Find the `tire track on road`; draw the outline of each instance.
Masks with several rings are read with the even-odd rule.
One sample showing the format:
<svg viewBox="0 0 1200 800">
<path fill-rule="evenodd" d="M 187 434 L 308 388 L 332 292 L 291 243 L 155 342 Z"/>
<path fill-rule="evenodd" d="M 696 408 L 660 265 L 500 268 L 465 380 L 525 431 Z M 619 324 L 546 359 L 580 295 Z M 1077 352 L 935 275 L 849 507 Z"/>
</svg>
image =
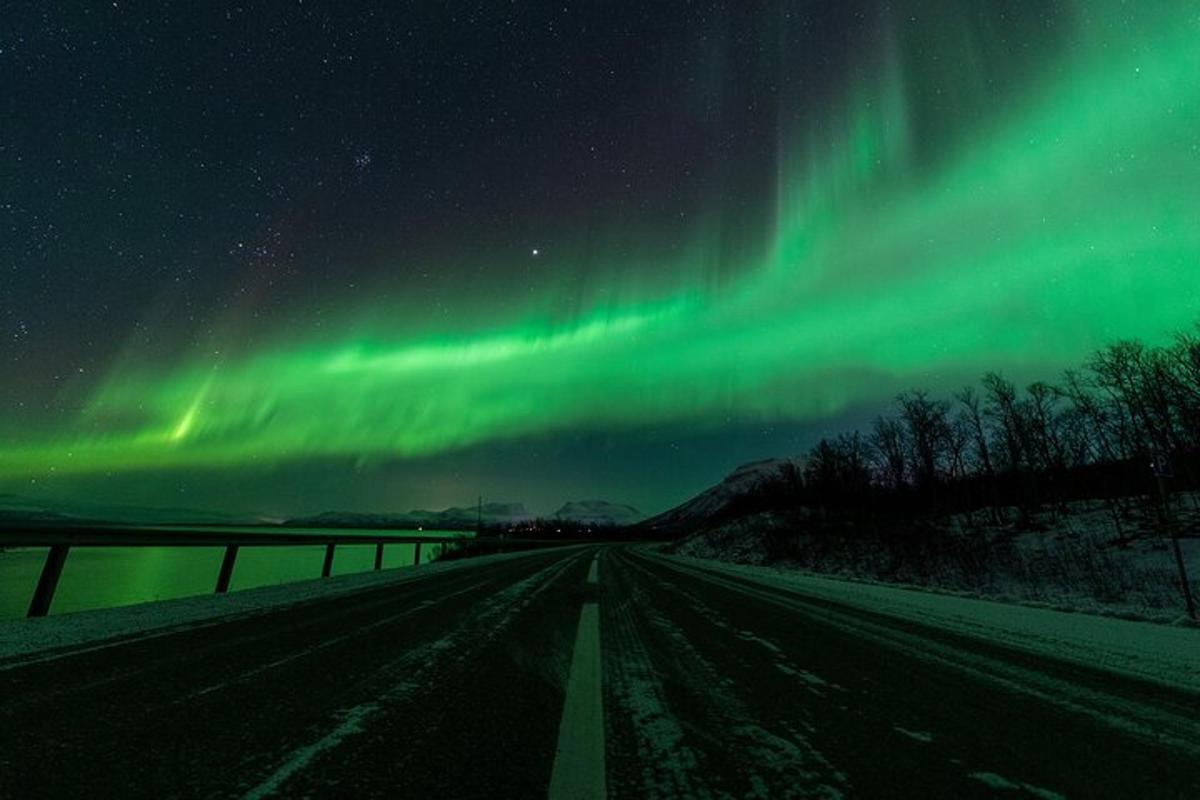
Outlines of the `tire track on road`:
<svg viewBox="0 0 1200 800">
<path fill-rule="evenodd" d="M 697 763 L 690 781 L 703 781 L 700 787 L 690 786 L 686 791 L 717 796 L 807 798 L 840 798 L 847 788 L 845 776 L 814 746 L 800 726 L 787 724 L 780 720 L 761 717 L 738 698 L 737 677 L 721 669 L 695 646 L 683 625 L 669 615 L 655 597 L 660 592 L 680 591 L 676 586 L 661 586 L 661 580 L 627 558 L 619 557 L 630 608 L 638 617 L 635 630 L 658 673 L 669 677 L 673 690 L 666 693 L 664 713 L 677 719 Z M 735 638 L 738 632 L 726 624 L 709 608 L 701 603 L 695 613 L 706 617 L 713 629 Z"/>
<path fill-rule="evenodd" d="M 319 722 L 370 699 L 370 678 L 400 653 L 423 646 L 494 598 L 488 593 L 564 562 L 569 552 L 537 553 L 468 571 L 431 576 L 419 591 L 378 590 L 284 609 L 199 630 L 184 631 L 150 642 L 142 641 L 0 674 L 0 686 L 19 676 L 24 694 L 43 694 L 43 703 L 0 704 L 0 725 L 20 738 L 0 737 L 0 796 L 77 796 L 86 789 L 95 796 L 169 796 L 185 786 L 188 796 L 236 796 L 225 790 L 245 772 L 256 774 L 288 743 L 303 739 Z M 337 647 L 321 648 L 315 658 L 294 658 L 253 680 L 231 683 L 223 689 L 177 705 L 178 696 L 244 671 L 319 644 L 324 639 L 379 621 L 382 615 L 397 617 L 389 624 L 350 638 Z M 70 695 L 69 703 L 53 693 L 56 680 L 90 675 L 96 662 L 118 674 L 112 683 Z M 139 660 L 148 648 L 159 648 L 149 672 L 128 668 L 126 659 Z M 396 613 L 396 608 L 419 604 L 421 598 L 439 600 L 435 605 Z M 40 764 L 70 762 L 72 770 L 41 770 Z M 230 651 L 221 634 L 239 643 L 239 651 Z M 223 659 L 224 654 L 245 650 L 245 658 Z M 326 601 L 334 606 L 334 613 L 323 613 Z M 21 698 L 5 691 L 4 700 Z M 356 604 L 368 611 L 356 616 Z"/>
<path fill-rule="evenodd" d="M 994 663 L 995 657 L 953 646 L 949 637 L 923 636 L 920 626 L 897 623 L 893 628 L 878 613 L 841 611 L 827 602 L 807 603 L 804 597 L 773 587 L 757 587 L 750 580 L 737 581 L 657 555 L 635 551 L 625 555 L 645 571 L 643 583 L 663 593 L 663 604 L 677 609 L 670 619 L 695 632 L 723 673 L 734 676 L 739 695 L 762 715 L 789 713 L 799 723 L 809 711 L 813 728 L 806 731 L 847 775 L 855 792 L 871 796 L 903 786 L 905 793 L 926 796 L 988 797 L 996 790 L 976 776 L 995 775 L 1023 791 L 1094 797 L 1124 797 L 1140 789 L 1145 775 L 1155 774 L 1160 797 L 1189 797 L 1200 787 L 1200 762 L 1167 739 L 1134 736 L 1075 707 L 1069 684 L 1060 693 L 1047 688 L 1064 682 L 1062 677 L 1022 676 L 1033 669 L 1028 658 L 1016 664 Z M 769 664 L 800 668 L 840 687 L 823 693 L 802 678 L 787 680 Z M 736 657 L 747 646 L 760 647 L 762 669 L 749 668 L 750 655 Z M 713 608 L 726 617 L 723 628 L 710 624 Z M 697 609 L 688 597 L 700 596 L 711 610 Z M 1120 712 L 1121 699 L 1100 693 Z M 771 658 L 777 648 L 789 661 Z M 1179 720 L 1200 733 L 1200 724 Z M 1095 691 L 1091 683 L 1079 691 Z"/>
<path fill-rule="evenodd" d="M 408 651 L 379 669 L 356 687 L 360 695 L 369 698 L 350 707 L 335 711 L 327 722 L 314 728 L 310 741 L 273 758 L 277 765 L 240 796 L 247 800 L 257 800 L 277 792 L 308 769 L 318 767 L 318 761 L 328 758 L 350 738 L 367 734 L 377 718 L 415 693 L 430 690 L 426 684 L 461 671 L 476 653 L 501 639 L 520 614 L 551 587 L 584 556 L 571 553 L 487 599 L 479 608 L 440 637 Z"/>
</svg>

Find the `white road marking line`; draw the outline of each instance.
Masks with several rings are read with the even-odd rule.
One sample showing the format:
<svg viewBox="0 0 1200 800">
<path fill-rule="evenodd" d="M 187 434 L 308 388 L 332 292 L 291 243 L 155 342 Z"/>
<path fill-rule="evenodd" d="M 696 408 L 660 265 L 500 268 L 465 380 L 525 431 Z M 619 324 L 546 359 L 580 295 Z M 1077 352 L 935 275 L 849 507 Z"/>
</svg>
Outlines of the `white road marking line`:
<svg viewBox="0 0 1200 800">
<path fill-rule="evenodd" d="M 601 800 L 607 797 L 598 604 L 588 601 L 582 606 L 566 691 L 566 696 L 548 794 L 549 800 Z"/>
<path fill-rule="evenodd" d="M 588 585 L 594 585 L 598 584 L 598 559 L 594 559 L 591 563 L 586 581 Z"/>
</svg>

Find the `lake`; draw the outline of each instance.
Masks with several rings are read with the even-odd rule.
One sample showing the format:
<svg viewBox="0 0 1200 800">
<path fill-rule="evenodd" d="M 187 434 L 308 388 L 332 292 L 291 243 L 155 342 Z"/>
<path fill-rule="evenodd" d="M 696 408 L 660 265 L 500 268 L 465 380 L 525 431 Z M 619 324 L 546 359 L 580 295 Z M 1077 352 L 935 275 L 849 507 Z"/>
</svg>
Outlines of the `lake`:
<svg viewBox="0 0 1200 800">
<path fill-rule="evenodd" d="M 224 547 L 71 547 L 50 611 L 55 614 L 212 593 L 224 552 Z M 240 547 L 231 583 L 230 591 L 319 578 L 326 548 L 322 545 Z M 0 619 L 25 616 L 48 548 L 16 548 L 0 553 Z M 338 545 L 332 568 L 334 576 L 373 570 L 375 545 Z M 414 544 L 398 543 L 385 546 L 384 569 L 413 565 Z M 442 545 L 431 543 L 421 547 L 421 562 L 434 560 Z M 423 531 L 431 538 L 457 534 L 453 532 Z M 289 528 L 288 533 L 319 532 Z M 378 531 L 344 531 L 340 533 L 378 533 Z"/>
</svg>

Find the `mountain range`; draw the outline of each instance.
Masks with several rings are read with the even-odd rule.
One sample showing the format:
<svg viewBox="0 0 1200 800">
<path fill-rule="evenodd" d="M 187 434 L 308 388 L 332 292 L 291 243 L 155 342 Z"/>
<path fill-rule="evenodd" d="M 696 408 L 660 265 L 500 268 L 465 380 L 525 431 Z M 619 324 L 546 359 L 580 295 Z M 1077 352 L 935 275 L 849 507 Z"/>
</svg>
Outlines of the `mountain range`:
<svg viewBox="0 0 1200 800">
<path fill-rule="evenodd" d="M 565 502 L 550 518 L 584 525 L 610 527 L 628 527 L 648 538 L 674 538 L 691 532 L 703 525 L 718 522 L 752 510 L 757 499 L 794 484 L 803 468 L 801 458 L 770 458 L 740 465 L 717 484 L 673 508 L 649 518 L 630 505 L 595 499 Z M 95 503 L 48 503 L 0 493 L 0 522 L 38 521 L 43 523 L 104 521 L 143 524 L 277 524 L 281 521 L 259 515 L 205 511 L 195 509 L 112 506 Z M 379 513 L 334 510 L 283 520 L 283 525 L 301 527 L 473 529 L 479 521 L 488 526 L 510 526 L 538 519 L 520 502 L 492 502 L 477 506 L 456 506 L 437 511 L 415 509 L 407 512 Z"/>
<path fill-rule="evenodd" d="M 0 525 L 25 523 L 54 524 L 107 523 L 143 524 L 240 525 L 280 524 L 304 527 L 472 529 L 481 518 L 485 525 L 502 526 L 531 521 L 538 517 L 519 503 L 494 502 L 476 506 L 458 506 L 437 511 L 423 510 L 395 513 L 330 511 L 283 520 L 250 513 L 221 512 L 184 508 L 163 508 L 66 501 L 43 501 L 10 494 L 0 494 Z M 594 526 L 626 526 L 642 520 L 645 516 L 632 506 L 593 499 L 566 502 L 549 518 Z"/>
<path fill-rule="evenodd" d="M 285 524 L 291 526 L 316 527 L 396 528 L 466 529 L 473 528 L 480 522 L 489 526 L 502 526 L 517 525 L 535 520 L 538 516 L 528 511 L 522 503 L 504 503 L 492 502 L 480 506 L 452 507 L 439 511 L 413 510 L 406 513 L 366 513 L 334 511 L 290 519 Z M 633 524 L 641 520 L 643 515 L 631 506 L 600 500 L 583 500 L 564 503 L 551 518 L 585 525 L 604 526 L 620 526 Z"/>
</svg>

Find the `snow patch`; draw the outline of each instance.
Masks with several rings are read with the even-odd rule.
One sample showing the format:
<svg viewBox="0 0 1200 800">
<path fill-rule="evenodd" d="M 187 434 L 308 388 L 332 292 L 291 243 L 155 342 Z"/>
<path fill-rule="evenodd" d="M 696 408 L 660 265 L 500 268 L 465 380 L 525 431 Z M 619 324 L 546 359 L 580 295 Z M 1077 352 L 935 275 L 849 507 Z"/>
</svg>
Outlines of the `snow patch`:
<svg viewBox="0 0 1200 800">
<path fill-rule="evenodd" d="M 243 795 L 243 800 L 260 800 L 273 794 L 293 775 L 302 770 L 320 754 L 337 746 L 346 738 L 363 730 L 362 724 L 365 719 L 379 710 L 379 705 L 372 703 L 366 703 L 343 712 L 342 722 L 327 734 L 315 742 L 296 749 L 282 765 L 264 781 Z"/>
<path fill-rule="evenodd" d="M 987 772 L 970 773 L 968 777 L 984 784 L 992 790 L 1021 792 L 1032 795 L 1042 800 L 1065 800 L 1064 796 L 1050 790 L 1024 783 L 1015 783 L 995 773 Z"/>
<path fill-rule="evenodd" d="M 892 726 L 895 731 L 906 737 L 922 743 L 931 743 L 934 738 L 932 734 L 927 732 L 909 730 L 899 726 Z"/>
</svg>

